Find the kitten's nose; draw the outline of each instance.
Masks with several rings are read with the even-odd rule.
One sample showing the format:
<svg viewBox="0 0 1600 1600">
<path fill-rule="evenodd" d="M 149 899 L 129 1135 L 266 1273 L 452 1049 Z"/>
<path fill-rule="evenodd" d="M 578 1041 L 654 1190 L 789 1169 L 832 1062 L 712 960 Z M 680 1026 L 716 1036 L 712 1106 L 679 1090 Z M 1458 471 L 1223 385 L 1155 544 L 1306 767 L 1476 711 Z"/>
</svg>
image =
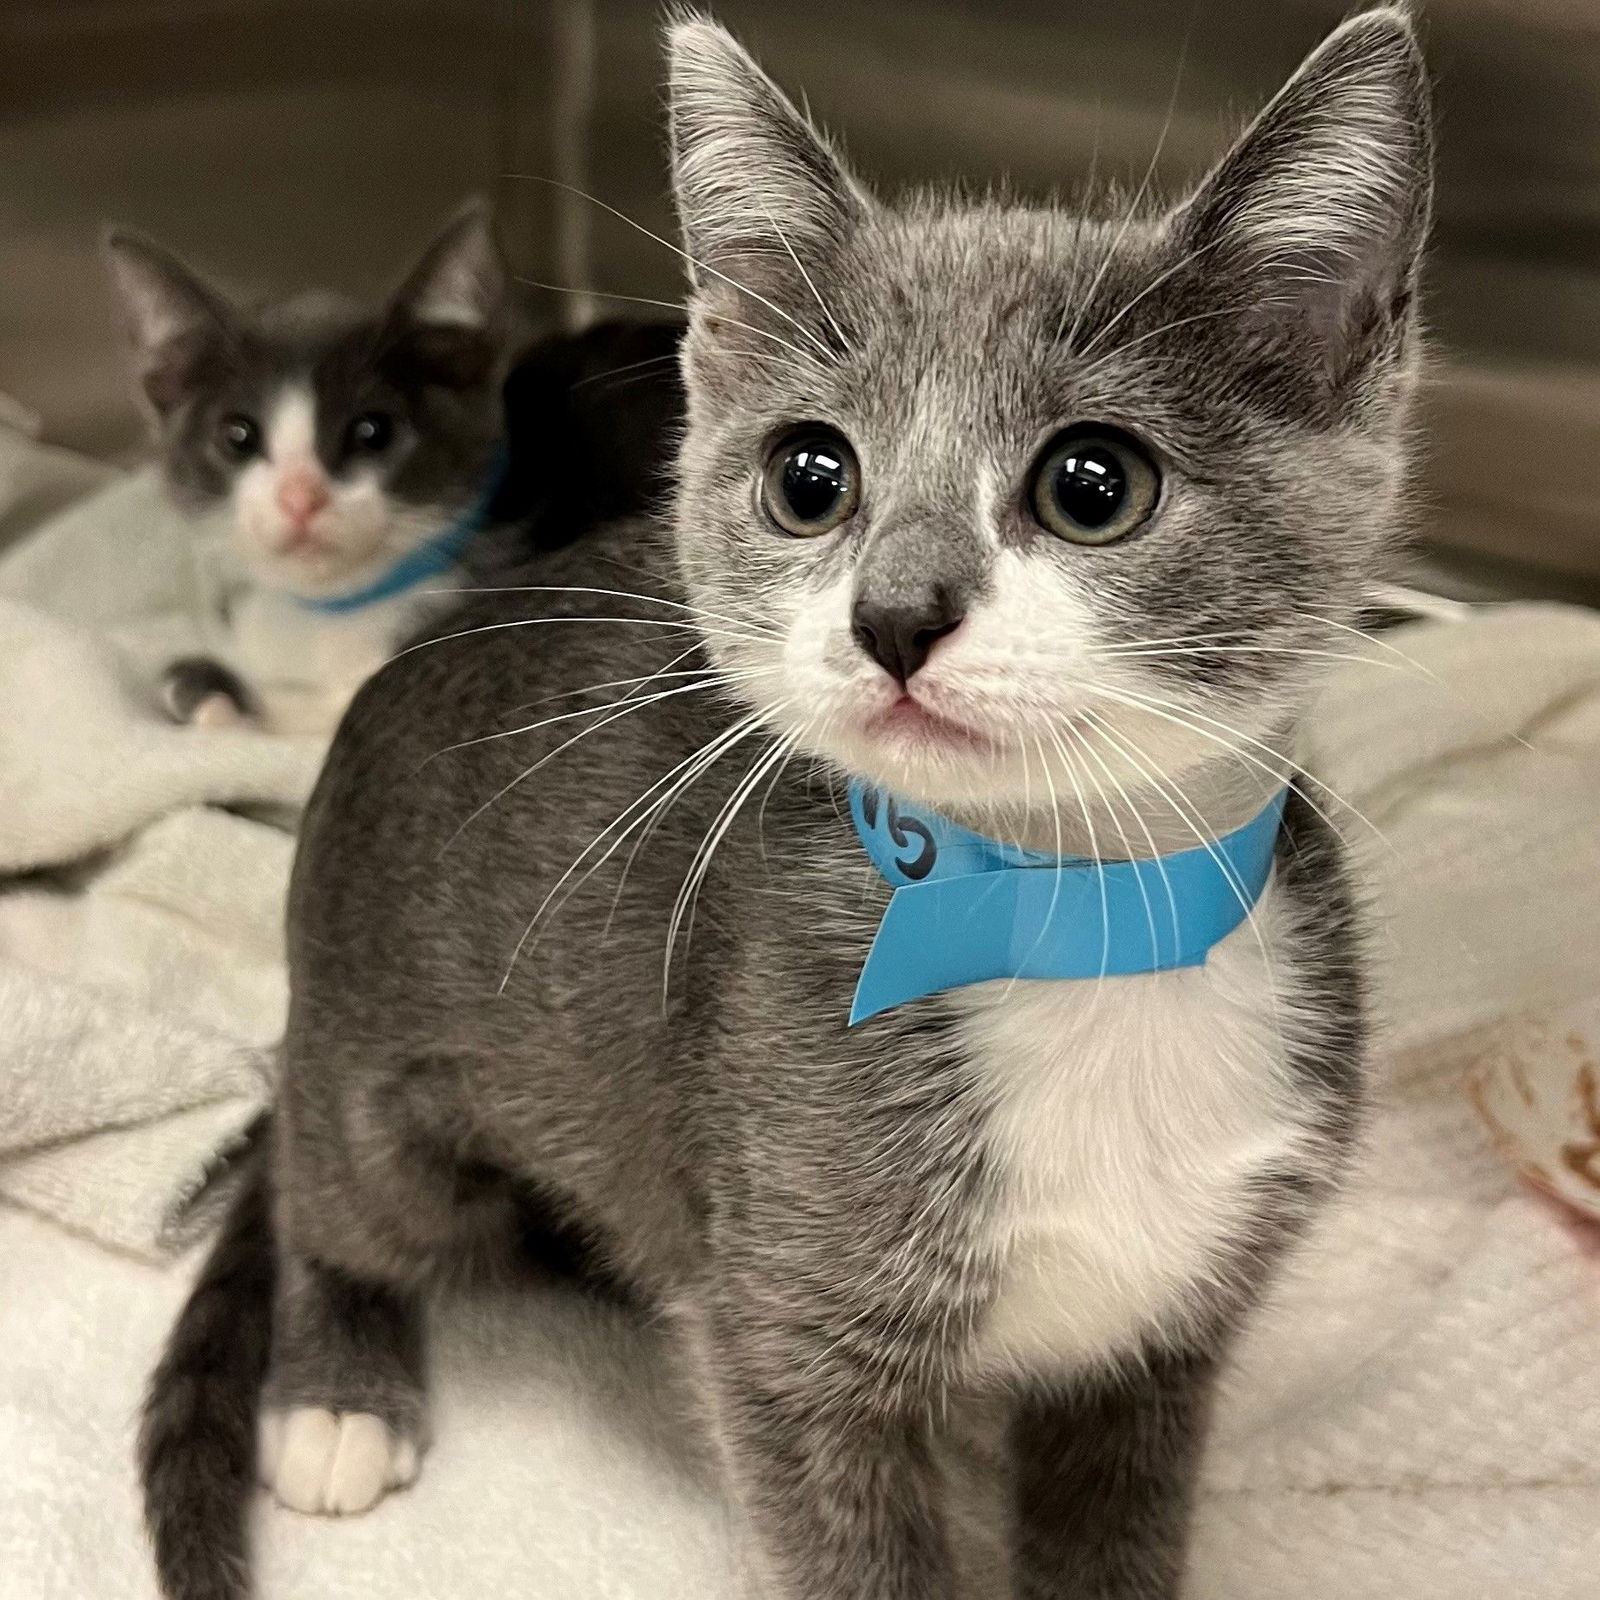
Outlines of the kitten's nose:
<svg viewBox="0 0 1600 1600">
<path fill-rule="evenodd" d="M 863 598 L 856 601 L 852 611 L 852 633 L 859 646 L 903 686 L 923 666 L 937 641 L 958 628 L 965 612 L 952 594 L 943 588 L 932 590 L 912 603 L 876 603 Z"/>
<path fill-rule="evenodd" d="M 322 478 L 308 471 L 284 474 L 278 484 L 276 494 L 278 507 L 290 524 L 297 529 L 304 529 L 310 522 L 329 502 L 328 487 Z"/>
</svg>

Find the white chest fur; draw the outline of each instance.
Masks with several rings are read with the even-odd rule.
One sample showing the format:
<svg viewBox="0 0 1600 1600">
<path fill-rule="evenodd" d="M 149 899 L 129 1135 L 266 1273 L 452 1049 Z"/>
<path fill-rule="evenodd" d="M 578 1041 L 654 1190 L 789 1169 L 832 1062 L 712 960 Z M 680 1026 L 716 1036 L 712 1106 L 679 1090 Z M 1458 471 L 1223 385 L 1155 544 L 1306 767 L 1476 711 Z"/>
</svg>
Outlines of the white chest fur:
<svg viewBox="0 0 1600 1600">
<path fill-rule="evenodd" d="M 448 579 L 431 580 L 424 591 L 409 592 L 347 612 L 319 612 L 276 590 L 253 588 L 240 593 L 230 611 L 228 658 L 261 702 L 267 727 L 278 733 L 331 733 L 359 686 L 383 665 L 432 611 L 448 603 Z"/>
<path fill-rule="evenodd" d="M 1252 1177 L 1306 1144 L 1311 1110 L 1289 1081 L 1284 1032 L 1296 1027 L 1295 996 L 1272 978 L 1284 952 L 1273 949 L 1279 917 L 1271 886 L 1256 908 L 1257 933 L 1246 923 L 1214 949 L 1205 967 L 1107 980 L 985 984 L 965 992 L 963 1029 L 987 1099 L 989 1148 L 1001 1181 L 984 1242 L 998 1266 L 1000 1287 L 974 1355 L 983 1372 L 1064 1372 L 1130 1349 L 1144 1332 L 1173 1326 L 1246 1218 Z"/>
</svg>

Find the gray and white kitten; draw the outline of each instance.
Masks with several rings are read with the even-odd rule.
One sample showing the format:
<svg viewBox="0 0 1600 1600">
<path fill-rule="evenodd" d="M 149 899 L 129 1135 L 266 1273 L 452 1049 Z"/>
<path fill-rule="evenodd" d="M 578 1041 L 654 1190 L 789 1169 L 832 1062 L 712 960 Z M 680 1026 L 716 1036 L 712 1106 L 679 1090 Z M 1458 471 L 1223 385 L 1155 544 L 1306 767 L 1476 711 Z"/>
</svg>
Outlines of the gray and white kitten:
<svg viewBox="0 0 1600 1600">
<path fill-rule="evenodd" d="M 992 982 L 921 999 L 848 1029 L 851 992 L 887 896 L 837 807 L 852 775 L 996 833 L 1106 859 L 1190 847 L 1253 816 L 1286 775 L 1295 721 L 1397 530 L 1431 154 L 1425 75 L 1406 14 L 1382 8 L 1335 31 L 1184 203 L 1090 215 L 1004 202 L 875 199 L 724 31 L 692 18 L 671 29 L 674 180 L 694 275 L 685 363 L 689 410 L 673 524 L 614 528 L 526 571 L 543 592 L 485 600 L 368 685 L 342 728 L 309 815 L 291 900 L 292 1002 L 281 1104 L 153 1385 L 142 1440 L 149 1527 L 173 1600 L 233 1600 L 244 1593 L 244 1501 L 257 1467 L 279 1502 L 310 1512 L 357 1512 L 412 1476 L 427 1442 L 421 1298 L 434 1287 L 520 1254 L 616 1288 L 678 1334 L 775 1600 L 1168 1600 L 1179 1591 L 1193 1483 L 1216 1371 L 1278 1261 L 1345 1167 L 1362 1105 L 1363 1012 L 1356 922 L 1336 837 L 1308 795 L 1290 796 L 1273 876 L 1251 917 L 1196 969 L 1086 981 Z M 588 713 L 490 739 L 533 680 Z"/>
<path fill-rule="evenodd" d="M 175 715 L 203 723 L 235 720 L 242 700 L 275 732 L 330 732 L 354 691 L 428 615 L 439 610 L 462 566 L 345 611 L 322 610 L 321 602 L 361 594 L 468 512 L 487 492 L 503 430 L 501 390 L 513 350 L 509 284 L 485 206 L 474 202 L 454 217 L 394 294 L 374 308 L 319 291 L 249 309 L 238 306 L 162 248 L 125 230 L 109 234 L 106 252 L 135 343 L 140 383 L 153 415 L 164 477 L 178 505 L 193 515 L 220 608 L 220 663 L 185 662 L 169 674 L 165 692 Z"/>
</svg>

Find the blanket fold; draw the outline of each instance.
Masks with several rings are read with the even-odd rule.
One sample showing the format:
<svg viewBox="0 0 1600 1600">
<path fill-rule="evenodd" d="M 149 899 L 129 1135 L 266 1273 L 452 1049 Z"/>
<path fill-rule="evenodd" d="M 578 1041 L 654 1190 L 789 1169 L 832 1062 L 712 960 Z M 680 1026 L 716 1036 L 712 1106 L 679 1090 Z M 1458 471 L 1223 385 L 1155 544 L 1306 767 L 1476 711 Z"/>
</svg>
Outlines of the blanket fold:
<svg viewBox="0 0 1600 1600">
<path fill-rule="evenodd" d="M 117 539 L 127 537 L 128 484 L 114 481 L 0 562 L 0 893 L 0 1196 L 116 1248 L 155 1258 L 178 1249 L 203 1226 L 208 1178 L 266 1101 L 286 1003 L 280 921 L 292 850 L 291 827 L 321 765 L 322 742 L 174 727 L 157 716 L 149 689 L 151 667 L 118 634 L 158 651 L 156 640 L 184 633 L 181 610 L 162 622 L 158 602 L 175 596 L 151 575 L 124 590 L 125 615 L 115 613 Z M 13 597 L 52 593 L 74 621 Z"/>
</svg>

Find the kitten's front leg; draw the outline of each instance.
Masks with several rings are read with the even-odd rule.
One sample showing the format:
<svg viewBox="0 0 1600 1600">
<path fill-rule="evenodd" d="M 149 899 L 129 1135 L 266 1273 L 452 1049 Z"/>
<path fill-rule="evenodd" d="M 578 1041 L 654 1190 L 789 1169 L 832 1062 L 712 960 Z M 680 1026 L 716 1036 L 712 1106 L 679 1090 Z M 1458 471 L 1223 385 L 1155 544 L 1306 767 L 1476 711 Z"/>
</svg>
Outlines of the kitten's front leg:
<svg viewBox="0 0 1600 1600">
<path fill-rule="evenodd" d="M 927 1422 L 910 1417 L 876 1413 L 860 1400 L 784 1393 L 762 1382 L 750 1369 L 771 1359 L 773 1330 L 767 1330 L 759 1358 L 754 1348 L 719 1341 L 710 1358 L 722 1368 L 715 1380 L 723 1446 L 771 1583 L 770 1600 L 955 1600 L 956 1591 Z"/>
<path fill-rule="evenodd" d="M 1071 1389 L 1039 1390 L 1022 1398 L 1013 1422 L 1017 1499 L 1019 1600 L 1173 1600 L 1179 1589 L 1192 1495 L 1216 1369 L 1211 1356 L 1156 1353 L 1141 1370 L 1081 1379 Z"/>
</svg>

